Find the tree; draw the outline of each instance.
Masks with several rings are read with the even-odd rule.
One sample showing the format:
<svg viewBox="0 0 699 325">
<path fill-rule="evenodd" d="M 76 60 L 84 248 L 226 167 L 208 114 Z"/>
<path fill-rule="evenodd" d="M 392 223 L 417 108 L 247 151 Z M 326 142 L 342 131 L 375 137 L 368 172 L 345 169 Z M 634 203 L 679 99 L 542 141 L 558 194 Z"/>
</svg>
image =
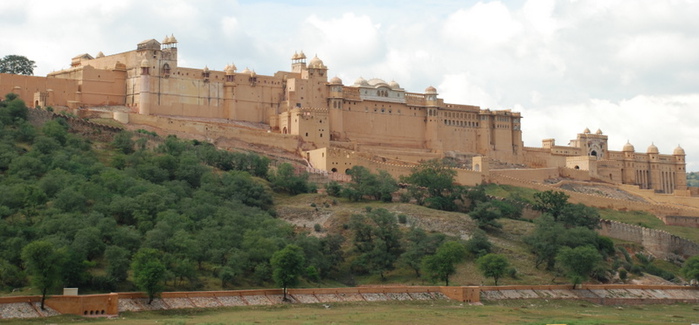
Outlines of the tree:
<svg viewBox="0 0 699 325">
<path fill-rule="evenodd" d="M 687 259 L 684 264 L 681 270 L 682 275 L 689 280 L 699 281 L 699 255 L 693 256 Z"/>
<path fill-rule="evenodd" d="M 287 288 L 295 286 L 299 283 L 299 276 L 303 274 L 305 260 L 302 248 L 296 245 L 290 244 L 283 249 L 274 253 L 270 261 L 273 270 L 272 276 L 276 284 L 283 288 L 283 300 L 288 302 L 287 295 Z"/>
<path fill-rule="evenodd" d="M 127 131 L 121 131 L 115 135 L 113 140 L 111 144 L 117 150 L 125 154 L 129 154 L 134 152 L 134 142 L 132 139 L 132 134 Z"/>
<path fill-rule="evenodd" d="M 492 248 L 492 244 L 488 239 L 485 232 L 479 229 L 476 229 L 470 239 L 466 241 L 466 250 L 472 255 L 476 257 L 480 257 L 485 255 L 491 252 Z"/>
<path fill-rule="evenodd" d="M 557 220 L 563 223 L 566 228 L 581 227 L 585 227 L 591 229 L 595 229 L 599 228 L 600 215 L 597 209 L 580 204 L 572 204 L 568 203 L 563 207 Z"/>
<path fill-rule="evenodd" d="M 423 258 L 423 271 L 432 279 L 444 280 L 447 287 L 449 284 L 449 277 L 456 272 L 455 265 L 463 260 L 466 254 L 465 247 L 460 243 L 456 241 L 446 241 L 439 247 L 434 255 Z"/>
<path fill-rule="evenodd" d="M 108 277 L 116 282 L 121 282 L 126 280 L 128 276 L 129 262 L 129 251 L 125 248 L 113 245 L 106 248 L 104 252 L 104 257 L 108 264 L 106 269 Z"/>
<path fill-rule="evenodd" d="M 31 279 L 34 286 L 38 287 L 42 291 L 41 310 L 45 310 L 44 303 L 48 290 L 55 286 L 60 278 L 61 272 L 60 266 L 62 257 L 59 252 L 54 249 L 52 244 L 46 241 L 34 241 L 23 247 L 21 256 L 27 271 L 32 277 Z"/>
<path fill-rule="evenodd" d="M 381 208 L 367 212 L 367 216 L 361 215 L 353 215 L 350 222 L 350 227 L 355 233 L 355 237 L 354 242 L 356 250 L 360 254 L 353 265 L 364 271 L 379 274 L 384 281 L 386 271 L 394 270 L 394 264 L 403 251 L 400 241 L 401 233 L 398 227 L 396 216 L 392 213 L 385 209 Z"/>
<path fill-rule="evenodd" d="M 525 243 L 529 245 L 532 253 L 536 254 L 535 267 L 537 268 L 544 262 L 547 270 L 552 270 L 555 264 L 555 259 L 561 244 L 561 238 L 566 229 L 563 226 L 555 222 L 551 216 L 545 214 L 536 220 L 535 221 L 536 227 L 534 231 L 531 235 L 524 238 Z"/>
<path fill-rule="evenodd" d="M 509 267 L 509 263 L 504 255 L 491 253 L 485 255 L 481 257 L 477 260 L 477 264 L 479 269 L 485 277 L 493 277 L 497 287 L 499 278 L 506 274 Z"/>
<path fill-rule="evenodd" d="M 495 220 L 502 217 L 502 213 L 500 209 L 495 205 L 491 202 L 479 202 L 473 210 L 469 214 L 470 217 L 477 222 L 479 228 L 495 228 L 497 229 L 502 228 L 502 225 Z"/>
<path fill-rule="evenodd" d="M 272 187 L 276 190 L 280 190 L 288 192 L 291 195 L 295 195 L 308 192 L 312 189 L 308 182 L 308 173 L 304 171 L 302 174 L 296 175 L 294 168 L 290 163 L 283 163 L 277 168 L 276 172 L 270 172 L 269 178 L 272 184 Z"/>
<path fill-rule="evenodd" d="M 564 209 L 568 203 L 567 201 L 569 196 L 563 192 L 559 191 L 548 190 L 543 192 L 538 192 L 534 194 L 535 202 L 533 208 L 538 211 L 549 214 L 557 221 Z"/>
<path fill-rule="evenodd" d="M 354 166 L 346 173 L 351 176 L 352 182 L 342 189 L 337 185 L 331 185 L 335 188 L 329 188 L 329 194 L 332 195 L 330 190 L 335 191 L 339 190 L 340 195 L 344 196 L 353 201 L 361 201 L 365 196 L 377 200 L 388 202 L 392 202 L 392 193 L 398 190 L 398 185 L 396 181 L 388 172 L 381 170 L 377 174 L 373 174 L 370 170 L 362 166 Z"/>
<path fill-rule="evenodd" d="M 448 193 L 451 192 L 454 186 L 454 179 L 456 175 L 456 171 L 450 168 L 441 161 L 435 159 L 423 163 L 415 167 L 410 175 L 402 178 L 402 182 L 409 183 L 416 186 L 427 188 L 430 197 L 444 196 Z"/>
<path fill-rule="evenodd" d="M 135 285 L 141 290 L 146 292 L 148 296 L 148 304 L 151 304 L 157 294 L 162 293 L 166 269 L 164 264 L 161 260 L 162 252 L 151 248 L 142 248 L 133 256 L 132 268 Z"/>
<path fill-rule="evenodd" d="M 405 251 L 400 257 L 401 262 L 415 271 L 416 277 L 422 277 L 420 272 L 423 258 L 426 256 L 434 255 L 437 249 L 443 242 L 445 238 L 445 235 L 440 233 L 432 234 L 428 234 L 421 228 L 411 228 L 407 235 L 407 243 Z"/>
<path fill-rule="evenodd" d="M 33 69 L 36 67 L 35 62 L 23 56 L 17 55 L 8 55 L 1 59 L 0 60 L 0 73 L 4 73 L 26 75 L 33 75 Z"/>
<path fill-rule="evenodd" d="M 556 262 L 564 271 L 566 275 L 572 281 L 574 285 L 578 285 L 587 279 L 592 271 L 593 271 L 602 260 L 602 257 L 594 246 L 580 246 L 575 248 L 566 247 L 562 247 L 556 256 Z"/>
</svg>

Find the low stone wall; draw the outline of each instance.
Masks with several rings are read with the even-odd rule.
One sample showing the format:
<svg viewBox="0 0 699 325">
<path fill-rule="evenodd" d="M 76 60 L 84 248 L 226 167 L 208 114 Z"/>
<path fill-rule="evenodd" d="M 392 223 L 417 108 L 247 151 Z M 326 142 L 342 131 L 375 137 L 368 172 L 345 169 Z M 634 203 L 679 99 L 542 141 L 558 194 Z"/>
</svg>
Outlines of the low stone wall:
<svg viewBox="0 0 699 325">
<path fill-rule="evenodd" d="M 327 303 L 426 300 L 451 299 L 464 302 L 476 303 L 482 300 L 531 299 L 561 299 L 584 300 L 600 304 L 615 305 L 690 303 L 699 303 L 699 288 L 687 286 L 617 285 L 582 285 L 578 288 L 568 285 L 534 285 L 530 286 L 470 286 L 454 287 L 432 286 L 388 286 L 337 288 L 288 289 L 288 296 L 291 303 Z M 47 310 L 43 311 L 39 308 L 40 296 L 0 297 L 0 319 L 45 317 L 61 314 L 74 314 L 86 316 L 114 316 L 120 312 L 131 311 L 158 310 L 189 308 L 206 308 L 240 306 L 270 305 L 284 303 L 282 289 L 263 289 L 257 290 L 190 292 L 164 292 L 149 305 L 145 294 L 138 292 L 116 293 L 97 295 L 73 296 L 52 296 L 46 300 Z"/>
<path fill-rule="evenodd" d="M 512 286 L 490 287 L 479 287 L 481 300 L 490 300 L 529 299 L 556 299 L 583 300 L 603 305 L 628 305 L 651 304 L 699 303 L 699 288 L 686 286 L 652 285 L 581 285 L 578 289 L 570 285 L 564 286 Z"/>
</svg>

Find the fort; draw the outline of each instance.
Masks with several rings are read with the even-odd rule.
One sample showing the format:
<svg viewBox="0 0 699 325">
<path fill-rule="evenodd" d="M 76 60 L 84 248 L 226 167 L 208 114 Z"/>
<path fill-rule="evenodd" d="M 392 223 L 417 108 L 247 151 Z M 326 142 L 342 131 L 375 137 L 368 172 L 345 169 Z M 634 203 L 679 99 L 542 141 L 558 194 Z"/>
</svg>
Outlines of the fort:
<svg viewBox="0 0 699 325">
<path fill-rule="evenodd" d="M 383 169 L 395 176 L 406 175 L 420 161 L 438 158 L 451 158 L 455 163 L 458 183 L 472 185 L 493 181 L 518 182 L 543 184 L 546 179 L 562 178 L 627 186 L 646 191 L 646 196 L 660 204 L 680 204 L 674 220 L 690 225 L 697 225 L 692 217 L 699 216 L 699 191 L 686 187 L 685 152 L 679 145 L 669 154 L 662 154 L 653 143 L 642 153 L 629 142 L 619 151 L 609 149 L 607 136 L 600 130 L 593 132 L 586 128 L 565 146 L 556 144 L 555 139 L 543 139 L 541 147 L 525 147 L 522 140 L 522 114 L 508 110 L 493 110 L 476 106 L 445 103 L 432 85 L 421 93 L 405 91 L 396 81 L 358 78 L 350 84 L 328 74 L 328 67 L 317 56 L 310 59 L 302 52 L 292 54 L 290 71 L 279 71 L 269 76 L 259 75 L 248 67 L 241 71 L 232 63 L 219 70 L 182 67 L 178 65 L 178 41 L 172 34 L 159 41 L 152 39 L 138 43 L 134 50 L 108 55 L 80 54 L 71 59 L 71 67 L 42 77 L 0 74 L 0 91 L 16 93 L 34 108 L 49 107 L 68 111 L 81 118 L 111 118 L 127 125 L 202 139 L 220 145 L 231 139 L 291 152 L 311 170 L 331 174 L 343 174 L 353 166 L 362 165 L 374 170 Z"/>
</svg>

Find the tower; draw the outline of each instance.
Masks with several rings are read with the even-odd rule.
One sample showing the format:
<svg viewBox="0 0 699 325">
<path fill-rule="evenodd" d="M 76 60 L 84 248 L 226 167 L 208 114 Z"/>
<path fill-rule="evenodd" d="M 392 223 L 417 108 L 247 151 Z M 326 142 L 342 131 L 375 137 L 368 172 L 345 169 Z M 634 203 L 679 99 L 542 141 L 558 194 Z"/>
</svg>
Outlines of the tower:
<svg viewBox="0 0 699 325">
<path fill-rule="evenodd" d="M 144 58 L 141 62 L 140 67 L 141 71 L 140 78 L 140 83 L 139 106 L 139 114 L 148 115 L 150 112 L 150 105 L 151 101 L 150 99 L 151 95 L 150 78 L 150 69 L 151 69 L 149 60 Z"/>
</svg>

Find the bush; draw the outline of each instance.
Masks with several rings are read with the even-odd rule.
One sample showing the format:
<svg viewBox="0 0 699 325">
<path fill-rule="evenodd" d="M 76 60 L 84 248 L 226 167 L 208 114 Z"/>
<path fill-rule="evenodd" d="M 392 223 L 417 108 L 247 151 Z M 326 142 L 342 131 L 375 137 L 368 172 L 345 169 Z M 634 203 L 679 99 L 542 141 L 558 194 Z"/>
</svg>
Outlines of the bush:
<svg viewBox="0 0 699 325">
<path fill-rule="evenodd" d="M 335 197 L 339 197 L 341 195 L 342 187 L 339 183 L 335 181 L 328 182 L 330 183 L 325 184 L 325 188 L 328 195 Z"/>
<path fill-rule="evenodd" d="M 618 272 L 620 280 L 625 283 L 628 278 L 628 272 L 624 269 L 620 269 Z"/>
<path fill-rule="evenodd" d="M 407 216 L 405 214 L 402 214 L 398 215 L 398 222 L 402 224 L 406 224 L 407 222 Z"/>
<path fill-rule="evenodd" d="M 314 223 L 314 231 L 317 232 L 321 232 L 322 230 L 322 228 L 320 224 L 316 223 L 315 225 Z"/>
<path fill-rule="evenodd" d="M 508 276 L 513 279 L 518 279 L 518 273 L 516 268 L 514 267 L 510 267 L 512 268 L 508 269 Z"/>
</svg>

